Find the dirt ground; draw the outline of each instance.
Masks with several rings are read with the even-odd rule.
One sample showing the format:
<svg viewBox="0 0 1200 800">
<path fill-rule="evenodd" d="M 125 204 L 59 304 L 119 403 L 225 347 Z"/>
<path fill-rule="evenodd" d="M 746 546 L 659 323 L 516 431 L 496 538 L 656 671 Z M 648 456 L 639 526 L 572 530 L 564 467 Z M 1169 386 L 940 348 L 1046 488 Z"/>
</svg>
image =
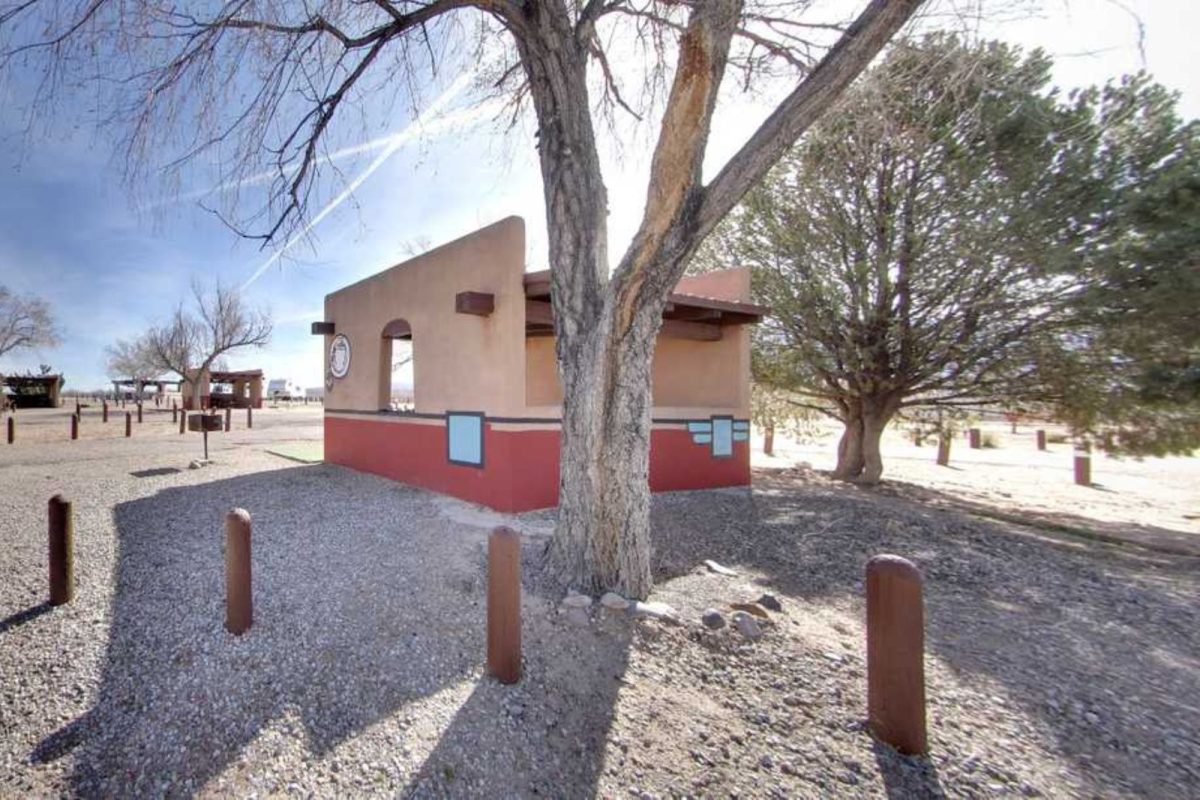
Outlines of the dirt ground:
<svg viewBox="0 0 1200 800">
<path fill-rule="evenodd" d="M 583 623 L 558 612 L 564 592 L 543 570 L 553 511 L 508 517 L 340 467 L 300 464 L 269 454 L 281 444 L 320 440 L 320 410 L 263 410 L 253 429 L 212 436 L 214 465 L 189 471 L 199 435 L 173 433 L 168 422 L 124 438 L 0 444 L 0 796 L 629 797 L 1189 797 L 1200 781 L 1200 658 L 1200 560 L 986 518 L 958 497 L 1074 515 L 1076 524 L 1147 525 L 1191 535 L 1164 507 L 1184 513 L 1195 497 L 1154 499 L 1153 463 L 1120 462 L 1126 477 L 1096 467 L 1096 480 L 1117 493 L 1079 487 L 1077 497 L 1105 496 L 1103 512 L 1074 501 L 1066 449 L 1047 453 L 1041 480 L 1027 480 L 1018 447 L 971 453 L 956 441 L 955 471 L 926 466 L 933 449 L 894 452 L 883 487 L 864 490 L 784 460 L 756 470 L 754 488 L 657 495 L 653 504 L 655 600 L 675 607 L 682 625 L 591 608 Z M 876 742 L 866 730 L 863 570 L 868 558 L 887 551 L 913 559 L 925 578 L 929 757 L 904 757 Z M 486 532 L 502 521 L 524 533 L 524 677 L 504 687 L 484 674 Z M 241 639 L 222 630 L 221 514 L 235 504 L 254 514 L 255 626 Z M 78 591 L 71 606 L 46 606 L 45 501 L 55 491 L 75 501 Z M 781 601 L 756 639 L 698 623 L 704 610 L 756 599 L 766 591 Z M 823 467 L 833 445 L 785 452 Z M 1151 502 L 1160 516 L 1137 516 L 1139 502 Z M 712 573 L 704 561 L 715 560 L 738 574 Z"/>
<path fill-rule="evenodd" d="M 1092 486 L 1077 486 L 1073 480 L 1073 446 L 1068 443 L 1050 443 L 1045 452 L 1036 450 L 1036 428 L 1022 423 L 1014 435 L 1008 424 L 984 423 L 980 428 L 998 446 L 971 450 L 964 433 L 953 440 L 949 467 L 936 465 L 936 445 L 931 441 L 918 448 L 902 430 L 889 429 L 883 441 L 885 491 L 933 505 L 1021 518 L 1029 521 L 1139 541 L 1171 551 L 1200 555 L 1200 457 L 1136 458 L 1112 458 L 1098 451 L 1092 454 Z M 761 469 L 779 469 L 802 463 L 820 471 L 834 468 L 838 431 L 830 425 L 813 441 L 798 443 L 777 436 L 774 458 L 762 454 L 760 437 L 753 441 L 752 463 Z M 1049 435 L 1064 434 L 1050 426 Z"/>
</svg>

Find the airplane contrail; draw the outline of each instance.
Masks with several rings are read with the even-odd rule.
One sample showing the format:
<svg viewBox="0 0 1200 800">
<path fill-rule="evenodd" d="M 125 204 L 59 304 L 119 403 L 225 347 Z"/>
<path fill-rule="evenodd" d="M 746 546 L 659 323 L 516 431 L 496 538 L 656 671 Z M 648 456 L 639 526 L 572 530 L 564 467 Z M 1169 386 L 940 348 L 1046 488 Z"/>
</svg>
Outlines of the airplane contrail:
<svg viewBox="0 0 1200 800">
<path fill-rule="evenodd" d="M 241 286 L 243 291 L 256 281 L 296 243 L 303 238 L 342 203 L 397 151 L 421 133 L 446 125 L 482 115 L 486 109 L 482 106 L 435 121 L 437 125 L 429 125 L 430 121 L 465 88 L 471 76 L 465 74 L 460 76 L 427 107 L 421 114 L 398 133 L 384 138 L 387 142 L 383 149 L 362 172 L 357 175 L 348 185 L 297 232 L 265 260 Z M 364 150 L 380 140 L 374 140 L 358 146 Z"/>
</svg>

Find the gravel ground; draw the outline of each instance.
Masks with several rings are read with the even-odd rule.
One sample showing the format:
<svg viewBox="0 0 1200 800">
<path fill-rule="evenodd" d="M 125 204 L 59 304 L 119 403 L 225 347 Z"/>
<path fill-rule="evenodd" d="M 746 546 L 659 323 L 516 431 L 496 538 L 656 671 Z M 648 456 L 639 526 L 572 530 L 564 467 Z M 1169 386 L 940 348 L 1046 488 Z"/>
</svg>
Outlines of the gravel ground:
<svg viewBox="0 0 1200 800">
<path fill-rule="evenodd" d="M 259 425 L 253 431 L 214 438 L 214 466 L 181 471 L 198 443 L 170 438 L 18 445 L 0 455 L 0 796 L 181 796 L 648 797 L 1195 796 L 1200 772 L 1200 635 L 1194 623 L 1198 597 L 1197 560 L 1045 535 L 831 482 L 806 470 L 757 474 L 755 490 L 659 495 L 654 506 L 658 600 L 676 607 L 684 625 L 592 608 L 582 625 L 557 610 L 564 593 L 540 571 L 552 511 L 508 520 L 525 531 L 524 680 L 508 688 L 483 676 L 485 536 L 499 516 L 442 497 L 334 467 L 297 465 L 262 452 L 269 442 L 319 437 L 319 416 Z M 862 565 L 877 552 L 899 552 L 919 564 L 926 579 L 930 759 L 903 758 L 874 742 L 864 729 Z M 238 504 L 254 516 L 255 622 L 240 639 L 223 631 L 221 514 Z M 49 611 L 45 603 L 45 501 L 58 490 L 75 501 L 77 594 L 74 604 Z M 704 609 L 757 598 L 765 590 L 782 602 L 753 641 L 730 627 L 708 631 L 698 623 Z M 728 577 L 704 568 L 711 558 L 739 573 Z"/>
</svg>

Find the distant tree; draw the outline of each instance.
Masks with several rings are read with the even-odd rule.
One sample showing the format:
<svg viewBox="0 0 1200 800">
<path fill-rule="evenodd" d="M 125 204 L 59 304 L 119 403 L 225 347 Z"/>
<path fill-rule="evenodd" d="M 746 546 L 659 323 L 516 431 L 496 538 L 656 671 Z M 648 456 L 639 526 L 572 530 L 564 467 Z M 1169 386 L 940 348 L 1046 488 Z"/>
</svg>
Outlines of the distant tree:
<svg viewBox="0 0 1200 800">
<path fill-rule="evenodd" d="M 198 284 L 193 284 L 191 309 L 181 303 L 167 322 L 150 329 L 136 346 L 144 350 L 152 365 L 162 371 L 169 371 L 179 375 L 183 383 L 191 387 L 193 398 L 199 399 L 198 382 L 223 357 L 238 349 L 264 346 L 269 342 L 273 327 L 269 313 L 248 308 L 237 290 L 219 285 L 207 291 Z"/>
<path fill-rule="evenodd" d="M 1040 389 L 1030 358 L 1032 342 L 1048 337 L 1066 323 L 1066 305 L 1081 287 L 1052 263 L 1065 223 L 1054 204 L 1061 139 L 1070 136 L 1069 117 L 1047 90 L 1050 62 L 1039 50 L 1023 56 L 1018 49 L 996 43 L 968 45 L 953 36 L 935 36 L 898 48 L 839 101 L 837 110 L 815 126 L 762 184 L 748 195 L 721 235 L 729 259 L 753 266 L 757 296 L 773 308 L 773 316 L 758 334 L 756 353 L 780 387 L 807 394 L 813 405 L 829 411 L 844 424 L 835 475 L 867 482 L 878 481 L 883 469 L 879 446 L 883 429 L 904 407 L 989 402 Z"/>
<path fill-rule="evenodd" d="M 967 45 L 951 36 L 935 36 L 891 52 L 744 202 L 715 240 L 729 258 L 754 267 L 756 292 L 775 312 L 756 337 L 756 357 L 769 365 L 777 386 L 807 393 L 816 407 L 829 409 L 844 424 L 835 475 L 871 483 L 881 476 L 880 435 L 903 408 L 1039 404 L 1067 419 L 1080 435 L 1112 421 L 1126 422 L 1123 439 L 1130 449 L 1150 450 L 1145 430 L 1168 431 L 1173 444 L 1195 437 L 1194 418 L 1179 401 L 1195 394 L 1197 318 L 1196 130 L 1175 119 L 1171 95 L 1141 76 L 1064 99 L 1048 89 L 1050 62 L 1040 50 L 1028 54 L 999 43 Z M 1156 390 L 1165 406 L 1159 415 L 1146 414 Z"/>
<path fill-rule="evenodd" d="M 58 336 L 53 318 L 48 304 L 42 299 L 30 296 L 18 296 L 0 284 L 0 357 L 19 349 L 50 347 L 58 344 Z"/>
<path fill-rule="evenodd" d="M 136 382 L 139 398 L 145 384 L 152 382 L 159 378 L 165 370 L 156 360 L 155 354 L 148 341 L 148 337 L 143 336 L 132 340 L 119 340 L 106 349 L 108 374 L 113 379 L 130 379 Z"/>
</svg>

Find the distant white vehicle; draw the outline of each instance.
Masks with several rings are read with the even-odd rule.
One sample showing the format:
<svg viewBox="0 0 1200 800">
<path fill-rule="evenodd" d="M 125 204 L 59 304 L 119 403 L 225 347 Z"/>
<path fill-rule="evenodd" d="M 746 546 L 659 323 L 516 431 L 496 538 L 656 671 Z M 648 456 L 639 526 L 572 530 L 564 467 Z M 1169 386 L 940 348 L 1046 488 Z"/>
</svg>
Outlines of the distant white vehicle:
<svg viewBox="0 0 1200 800">
<path fill-rule="evenodd" d="M 286 379 L 274 379 L 268 382 L 267 394 L 269 398 L 276 401 L 281 400 L 289 401 L 293 399 L 302 399 L 304 396 L 304 390 L 296 384 L 291 382 Z"/>
</svg>

